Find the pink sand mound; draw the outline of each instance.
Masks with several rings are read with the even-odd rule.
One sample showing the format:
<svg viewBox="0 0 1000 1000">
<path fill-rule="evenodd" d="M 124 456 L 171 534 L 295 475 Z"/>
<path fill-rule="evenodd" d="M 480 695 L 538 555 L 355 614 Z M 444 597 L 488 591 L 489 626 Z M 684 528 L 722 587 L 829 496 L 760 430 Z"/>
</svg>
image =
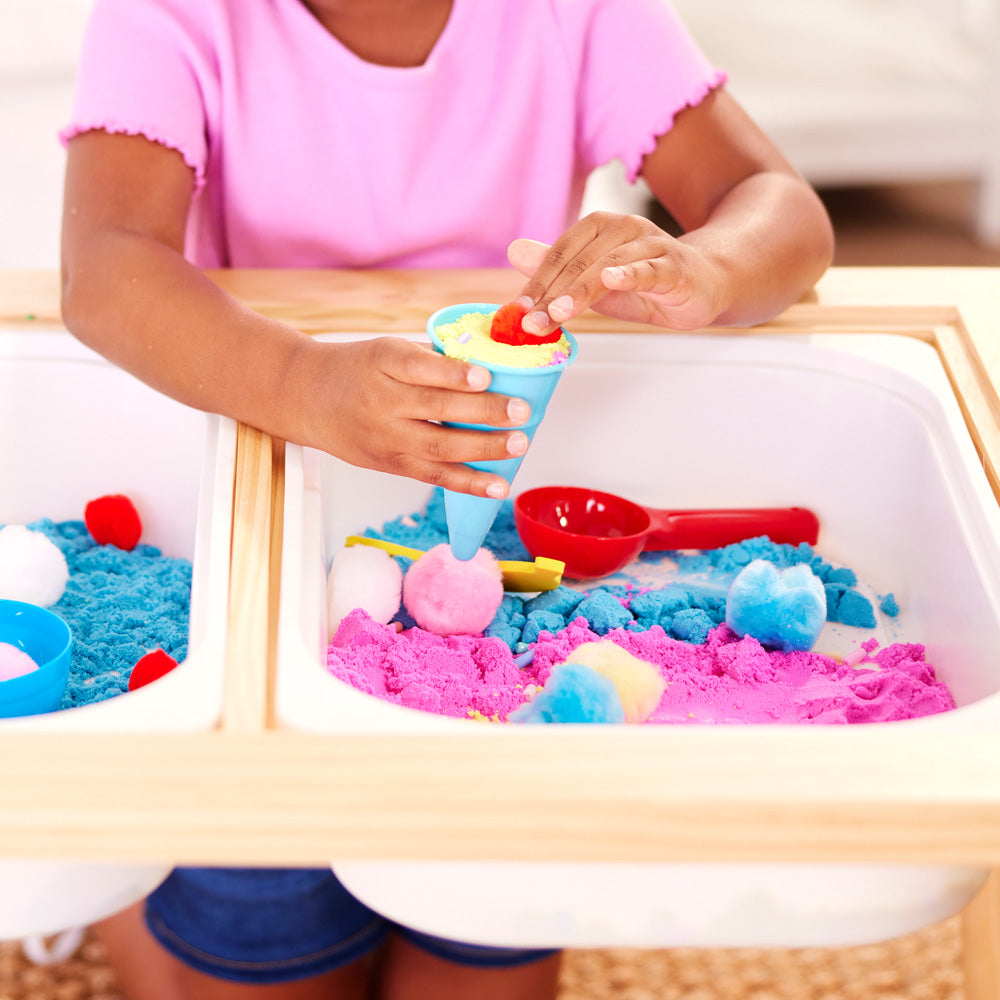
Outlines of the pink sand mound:
<svg viewBox="0 0 1000 1000">
<path fill-rule="evenodd" d="M 668 685 L 649 723 L 848 723 L 893 721 L 935 714 L 956 707 L 947 686 L 935 679 L 934 668 L 924 660 L 924 646 L 917 644 L 894 644 L 870 655 L 878 669 L 854 668 L 821 653 L 767 651 L 752 637 L 739 638 L 725 624 L 712 629 L 705 644 L 695 645 L 672 639 L 658 626 L 642 632 L 616 630 L 606 636 L 637 657 L 657 664 Z M 566 659 L 577 645 L 594 640 L 594 634 L 577 620 L 555 638 L 544 634 L 537 645 L 533 667 L 541 684 L 553 666 Z"/>
<path fill-rule="evenodd" d="M 817 652 L 768 652 L 753 638 L 739 638 L 724 624 L 713 629 L 704 645 L 695 645 L 671 638 L 658 626 L 638 633 L 617 628 L 604 636 L 639 658 L 656 665 L 667 683 L 665 691 L 649 721 L 655 723 L 850 723 L 892 721 L 935 714 L 956 707 L 947 687 L 935 678 L 934 668 L 924 660 L 924 647 L 917 644 L 895 644 L 870 653 L 870 669 L 847 666 Z M 543 685 L 554 666 L 569 659 L 576 646 L 600 639 L 580 617 L 557 635 L 541 632 L 532 665 L 519 671 L 508 646 L 499 639 L 474 636 L 438 636 L 415 627 L 398 634 L 357 609 L 345 619 L 328 649 L 328 668 L 334 676 L 360 690 L 387 701 L 453 717 L 480 715 L 500 721 L 529 697 L 533 687 Z"/>
<path fill-rule="evenodd" d="M 391 627 L 376 623 L 360 608 L 346 616 L 327 649 L 327 668 L 334 676 L 360 690 L 385 700 L 430 712 L 456 717 L 466 717 L 477 712 L 488 718 L 506 719 L 507 714 L 526 700 L 524 687 L 534 681 L 515 665 L 509 648 L 501 639 L 467 635 L 441 636 L 416 627 L 397 634 Z"/>
</svg>

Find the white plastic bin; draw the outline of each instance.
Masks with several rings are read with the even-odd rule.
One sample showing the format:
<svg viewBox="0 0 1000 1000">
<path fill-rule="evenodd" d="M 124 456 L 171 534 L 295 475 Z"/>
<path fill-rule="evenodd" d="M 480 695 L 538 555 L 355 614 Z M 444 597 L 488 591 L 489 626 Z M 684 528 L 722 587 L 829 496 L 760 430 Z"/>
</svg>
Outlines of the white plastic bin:
<svg viewBox="0 0 1000 1000">
<path fill-rule="evenodd" d="M 139 690 L 89 705 L 43 715 L 0 720 L 2 731 L 26 730 L 58 733 L 72 731 L 203 731 L 213 727 L 221 717 L 227 612 L 229 547 L 235 460 L 236 424 L 175 403 L 101 358 L 63 331 L 0 331 L 0 503 L 0 523 L 29 523 L 45 516 L 55 521 L 82 520 L 86 502 L 107 493 L 123 493 L 134 501 L 143 523 L 142 541 L 159 547 L 165 555 L 190 559 L 193 565 L 188 655 L 171 673 Z M 36 861 L 0 861 L 0 939 L 52 932 L 87 923 L 123 908 L 151 891 L 169 872 L 171 865 L 87 864 L 40 859 Z"/>
<path fill-rule="evenodd" d="M 959 705 L 953 713 L 885 725 L 932 730 L 994 728 L 1000 715 L 1000 516 L 937 353 L 918 339 L 880 334 L 790 336 L 664 336 L 581 335 L 579 359 L 562 381 L 514 484 L 514 492 L 550 483 L 593 486 L 656 507 L 807 506 L 818 512 L 822 527 L 817 550 L 831 563 L 852 567 L 875 594 L 894 593 L 901 609 L 898 619 L 880 621 L 880 641 L 920 641 Z M 805 864 L 595 864 L 333 862 L 346 886 L 379 912 L 432 933 L 480 943 L 513 946 L 846 946 L 901 935 L 954 914 L 971 899 L 987 875 L 978 867 Z M 277 712 L 282 725 L 312 731 L 396 732 L 430 727 L 483 733 L 484 724 L 428 715 L 362 695 L 325 672 L 324 573 L 343 537 L 424 506 L 428 487 L 359 470 L 316 452 L 290 447 L 287 452 L 284 551 L 278 649 Z M 817 648 L 845 653 L 872 634 L 840 625 L 826 628 Z M 837 738 L 850 742 L 856 727 L 838 727 Z"/>
</svg>

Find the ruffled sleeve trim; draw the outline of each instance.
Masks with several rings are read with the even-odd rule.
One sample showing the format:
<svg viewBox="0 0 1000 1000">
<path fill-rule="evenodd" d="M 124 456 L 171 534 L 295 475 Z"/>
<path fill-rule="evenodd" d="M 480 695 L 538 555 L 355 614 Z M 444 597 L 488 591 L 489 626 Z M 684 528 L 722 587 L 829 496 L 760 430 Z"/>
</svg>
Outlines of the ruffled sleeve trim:
<svg viewBox="0 0 1000 1000">
<path fill-rule="evenodd" d="M 111 134 L 122 134 L 140 136 L 180 153 L 184 161 L 195 173 L 195 195 L 203 188 L 205 183 L 205 166 L 201 159 L 183 143 L 142 126 L 127 125 L 116 121 L 96 120 L 90 122 L 77 122 L 61 130 L 58 134 L 61 143 L 65 148 L 71 139 L 85 132 L 101 130 Z"/>
<path fill-rule="evenodd" d="M 679 113 L 689 107 L 697 106 L 714 90 L 721 86 L 727 81 L 728 77 L 724 71 L 715 70 L 710 77 L 700 83 L 696 91 L 677 107 L 672 110 L 661 120 L 660 124 L 652 129 L 625 164 L 627 180 L 631 184 L 637 180 L 645 157 L 654 150 L 659 139 L 671 130 L 675 119 Z"/>
</svg>

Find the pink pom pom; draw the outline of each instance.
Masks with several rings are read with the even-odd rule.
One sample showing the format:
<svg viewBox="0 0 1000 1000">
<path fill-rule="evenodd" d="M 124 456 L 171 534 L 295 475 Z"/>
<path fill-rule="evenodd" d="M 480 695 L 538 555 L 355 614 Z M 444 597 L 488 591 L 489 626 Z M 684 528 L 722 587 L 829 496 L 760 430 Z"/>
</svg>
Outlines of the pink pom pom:
<svg viewBox="0 0 1000 1000">
<path fill-rule="evenodd" d="M 403 600 L 411 616 L 422 628 L 440 635 L 482 633 L 491 622 L 503 599 L 502 573 L 498 561 L 488 550 L 481 548 L 471 560 L 461 561 L 454 557 L 448 544 L 442 544 L 432 548 L 411 565 L 403 580 Z"/>
</svg>

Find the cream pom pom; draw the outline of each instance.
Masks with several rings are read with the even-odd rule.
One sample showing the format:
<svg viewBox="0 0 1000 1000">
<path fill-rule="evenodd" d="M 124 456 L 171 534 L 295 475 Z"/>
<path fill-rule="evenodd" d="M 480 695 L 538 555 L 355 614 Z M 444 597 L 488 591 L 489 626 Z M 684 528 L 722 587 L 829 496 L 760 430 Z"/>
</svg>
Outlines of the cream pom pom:
<svg viewBox="0 0 1000 1000">
<path fill-rule="evenodd" d="M 400 609 L 403 573 L 396 559 L 380 548 L 362 544 L 344 547 L 334 555 L 327 578 L 328 622 L 328 638 L 332 638 L 340 624 L 350 611 L 360 607 L 376 622 L 387 625 Z"/>
<path fill-rule="evenodd" d="M 69 578 L 69 569 L 65 558 L 59 548 L 42 532 L 34 531 L 23 525 L 10 524 L 0 529 L 0 599 L 14 600 L 45 607 L 53 606 L 62 596 Z"/>
<path fill-rule="evenodd" d="M 614 684 L 623 705 L 626 723 L 644 723 L 656 708 L 666 688 L 666 682 L 655 666 L 636 657 L 610 640 L 581 644 L 567 658 L 573 662 L 587 666 L 604 676 Z"/>
</svg>

